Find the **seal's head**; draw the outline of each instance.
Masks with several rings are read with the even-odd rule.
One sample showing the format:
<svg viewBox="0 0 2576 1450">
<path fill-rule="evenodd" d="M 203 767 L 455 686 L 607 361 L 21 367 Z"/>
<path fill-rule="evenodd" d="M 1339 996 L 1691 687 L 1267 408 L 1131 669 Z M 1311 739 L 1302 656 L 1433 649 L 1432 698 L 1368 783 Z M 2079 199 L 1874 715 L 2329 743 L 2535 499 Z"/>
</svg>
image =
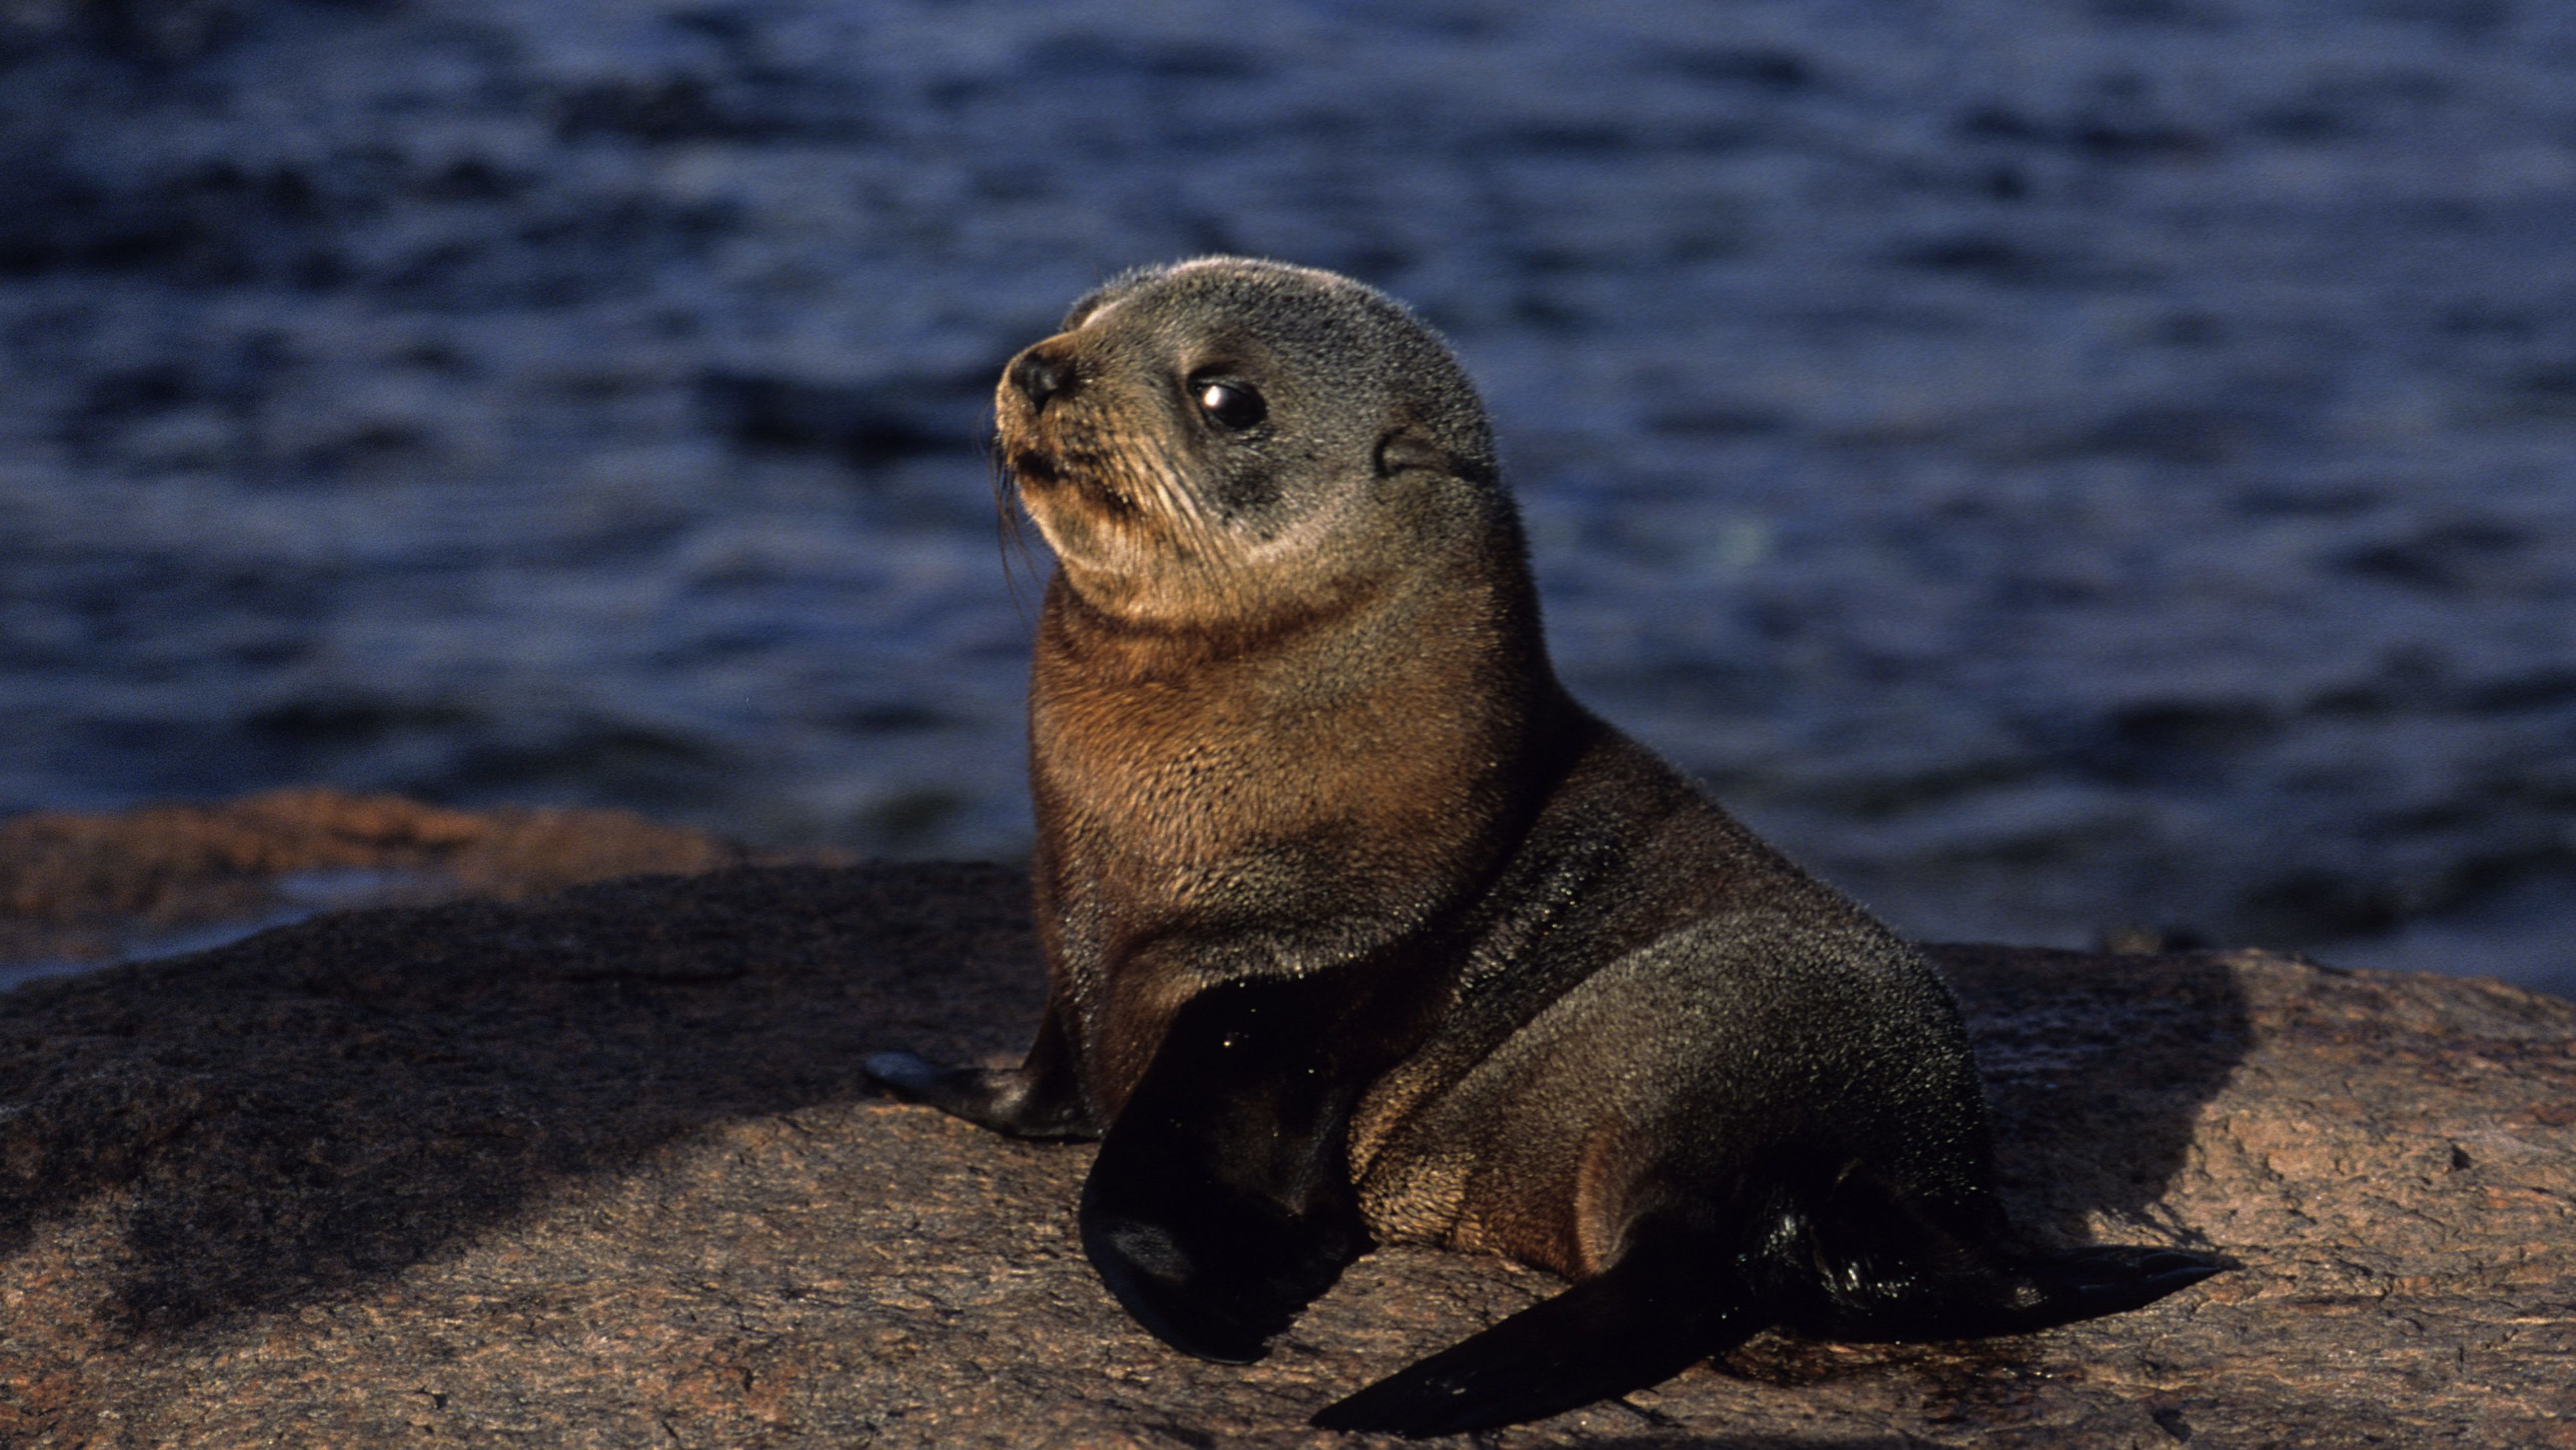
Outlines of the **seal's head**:
<svg viewBox="0 0 2576 1450">
<path fill-rule="evenodd" d="M 1330 273 L 1265 261 L 1213 256 L 1124 274 L 1075 304 L 1057 334 L 1029 347 L 1008 364 L 996 395 L 1000 454 L 1021 500 L 1057 554 L 1066 585 L 1099 612 L 1162 625 L 1245 623 L 1375 587 L 1414 557 L 1516 537 L 1499 485 L 1491 434 L 1472 384 L 1442 341 L 1404 307 L 1367 286 Z"/>
</svg>

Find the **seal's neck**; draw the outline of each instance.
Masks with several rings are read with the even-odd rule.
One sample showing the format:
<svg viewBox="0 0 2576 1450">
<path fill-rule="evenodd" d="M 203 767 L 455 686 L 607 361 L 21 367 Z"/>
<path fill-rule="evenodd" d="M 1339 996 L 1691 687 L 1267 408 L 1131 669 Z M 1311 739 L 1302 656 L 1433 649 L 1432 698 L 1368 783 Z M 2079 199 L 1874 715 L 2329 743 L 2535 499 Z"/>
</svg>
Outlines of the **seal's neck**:
<svg viewBox="0 0 2576 1450">
<path fill-rule="evenodd" d="M 1461 791 L 1495 805 L 1488 791 L 1571 706 L 1548 665 L 1526 570 L 1426 570 L 1384 589 L 1341 596 L 1322 607 L 1240 623 L 1173 628 L 1093 609 L 1060 576 L 1050 583 L 1035 646 L 1031 691 L 1032 777 L 1041 797 L 1077 809 L 1085 799 L 1123 811 L 1150 797 L 1200 825 L 1226 809 L 1191 801 L 1201 787 L 1220 794 L 1245 781 L 1306 783 L 1346 777 L 1356 795 L 1402 779 L 1428 805 Z"/>
</svg>

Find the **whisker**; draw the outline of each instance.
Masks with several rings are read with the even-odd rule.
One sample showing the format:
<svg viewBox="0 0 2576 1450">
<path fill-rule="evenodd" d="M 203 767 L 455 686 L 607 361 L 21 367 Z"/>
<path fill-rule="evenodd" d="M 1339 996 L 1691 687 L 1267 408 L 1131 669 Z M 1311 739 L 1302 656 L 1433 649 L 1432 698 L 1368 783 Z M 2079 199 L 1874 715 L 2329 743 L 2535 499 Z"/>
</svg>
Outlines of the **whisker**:
<svg viewBox="0 0 2576 1450">
<path fill-rule="evenodd" d="M 1032 587 L 1042 587 L 1041 575 L 1026 537 L 1026 526 L 1020 506 L 1017 476 L 997 447 L 987 445 L 987 460 L 992 472 L 996 517 L 996 539 L 1007 590 L 1024 627 L 1033 628 L 1032 616 L 1012 565 L 1015 552 L 1026 570 Z"/>
</svg>

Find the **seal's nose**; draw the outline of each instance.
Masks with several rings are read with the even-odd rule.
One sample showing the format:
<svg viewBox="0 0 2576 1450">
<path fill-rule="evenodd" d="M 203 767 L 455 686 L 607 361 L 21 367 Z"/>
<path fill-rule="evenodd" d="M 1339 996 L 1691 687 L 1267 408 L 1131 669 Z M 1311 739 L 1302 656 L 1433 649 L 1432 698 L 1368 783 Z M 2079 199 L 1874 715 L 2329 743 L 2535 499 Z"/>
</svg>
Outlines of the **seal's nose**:
<svg viewBox="0 0 2576 1450">
<path fill-rule="evenodd" d="M 1009 380 L 1028 401 L 1033 409 L 1042 410 L 1050 400 L 1071 390 L 1077 378 L 1070 360 L 1049 356 L 1035 347 L 1024 352 L 1009 367 Z"/>
</svg>

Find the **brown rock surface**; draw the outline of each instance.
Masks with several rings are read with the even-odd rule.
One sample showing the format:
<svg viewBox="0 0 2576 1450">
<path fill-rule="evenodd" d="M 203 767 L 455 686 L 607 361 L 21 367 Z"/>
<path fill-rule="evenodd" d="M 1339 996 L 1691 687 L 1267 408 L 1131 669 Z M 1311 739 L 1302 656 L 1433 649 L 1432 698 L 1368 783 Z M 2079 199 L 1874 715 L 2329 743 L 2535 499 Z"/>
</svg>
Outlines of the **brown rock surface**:
<svg viewBox="0 0 2576 1450">
<path fill-rule="evenodd" d="M 355 796 L 325 789 L 296 789 L 215 804 L 172 804 L 107 815 L 36 813 L 0 822 L 0 963 L 35 959 L 108 960 L 184 941 L 191 932 L 235 930 L 252 922 L 298 918 L 325 906 L 424 904 L 472 895 L 517 899 L 599 879 L 644 872 L 695 873 L 755 859 L 756 854 L 731 843 L 619 811 L 584 809 L 449 810 L 390 795 Z"/>
<path fill-rule="evenodd" d="M 1335 1445 L 1302 1419 L 1326 1401 L 1552 1290 L 1545 1276 L 1493 1261 L 1405 1248 L 1363 1259 L 1259 1366 L 1186 1361 L 1131 1327 L 1092 1278 L 1070 1229 L 1088 1148 L 1019 1145 L 869 1094 L 855 1064 L 881 1046 L 1002 1060 L 1021 1046 L 1040 993 L 1017 873 L 991 866 L 758 867 L 601 883 L 521 905 L 486 901 L 330 915 L 196 956 L 35 983 L 0 997 L 0 1446 L 515 1444 L 582 1446 Z M 2336 971 L 2261 953 L 2119 957 L 1962 946 L 1940 950 L 1978 1029 L 2004 1131 L 2009 1192 L 2035 1233 L 2211 1247 L 2242 1267 L 2138 1313 L 2027 1338 L 1948 1346 L 1833 1347 L 1770 1336 L 1658 1389 L 1485 1440 L 1519 1445 L 2576 1445 L 2576 1005 L 2485 983 Z"/>
</svg>

